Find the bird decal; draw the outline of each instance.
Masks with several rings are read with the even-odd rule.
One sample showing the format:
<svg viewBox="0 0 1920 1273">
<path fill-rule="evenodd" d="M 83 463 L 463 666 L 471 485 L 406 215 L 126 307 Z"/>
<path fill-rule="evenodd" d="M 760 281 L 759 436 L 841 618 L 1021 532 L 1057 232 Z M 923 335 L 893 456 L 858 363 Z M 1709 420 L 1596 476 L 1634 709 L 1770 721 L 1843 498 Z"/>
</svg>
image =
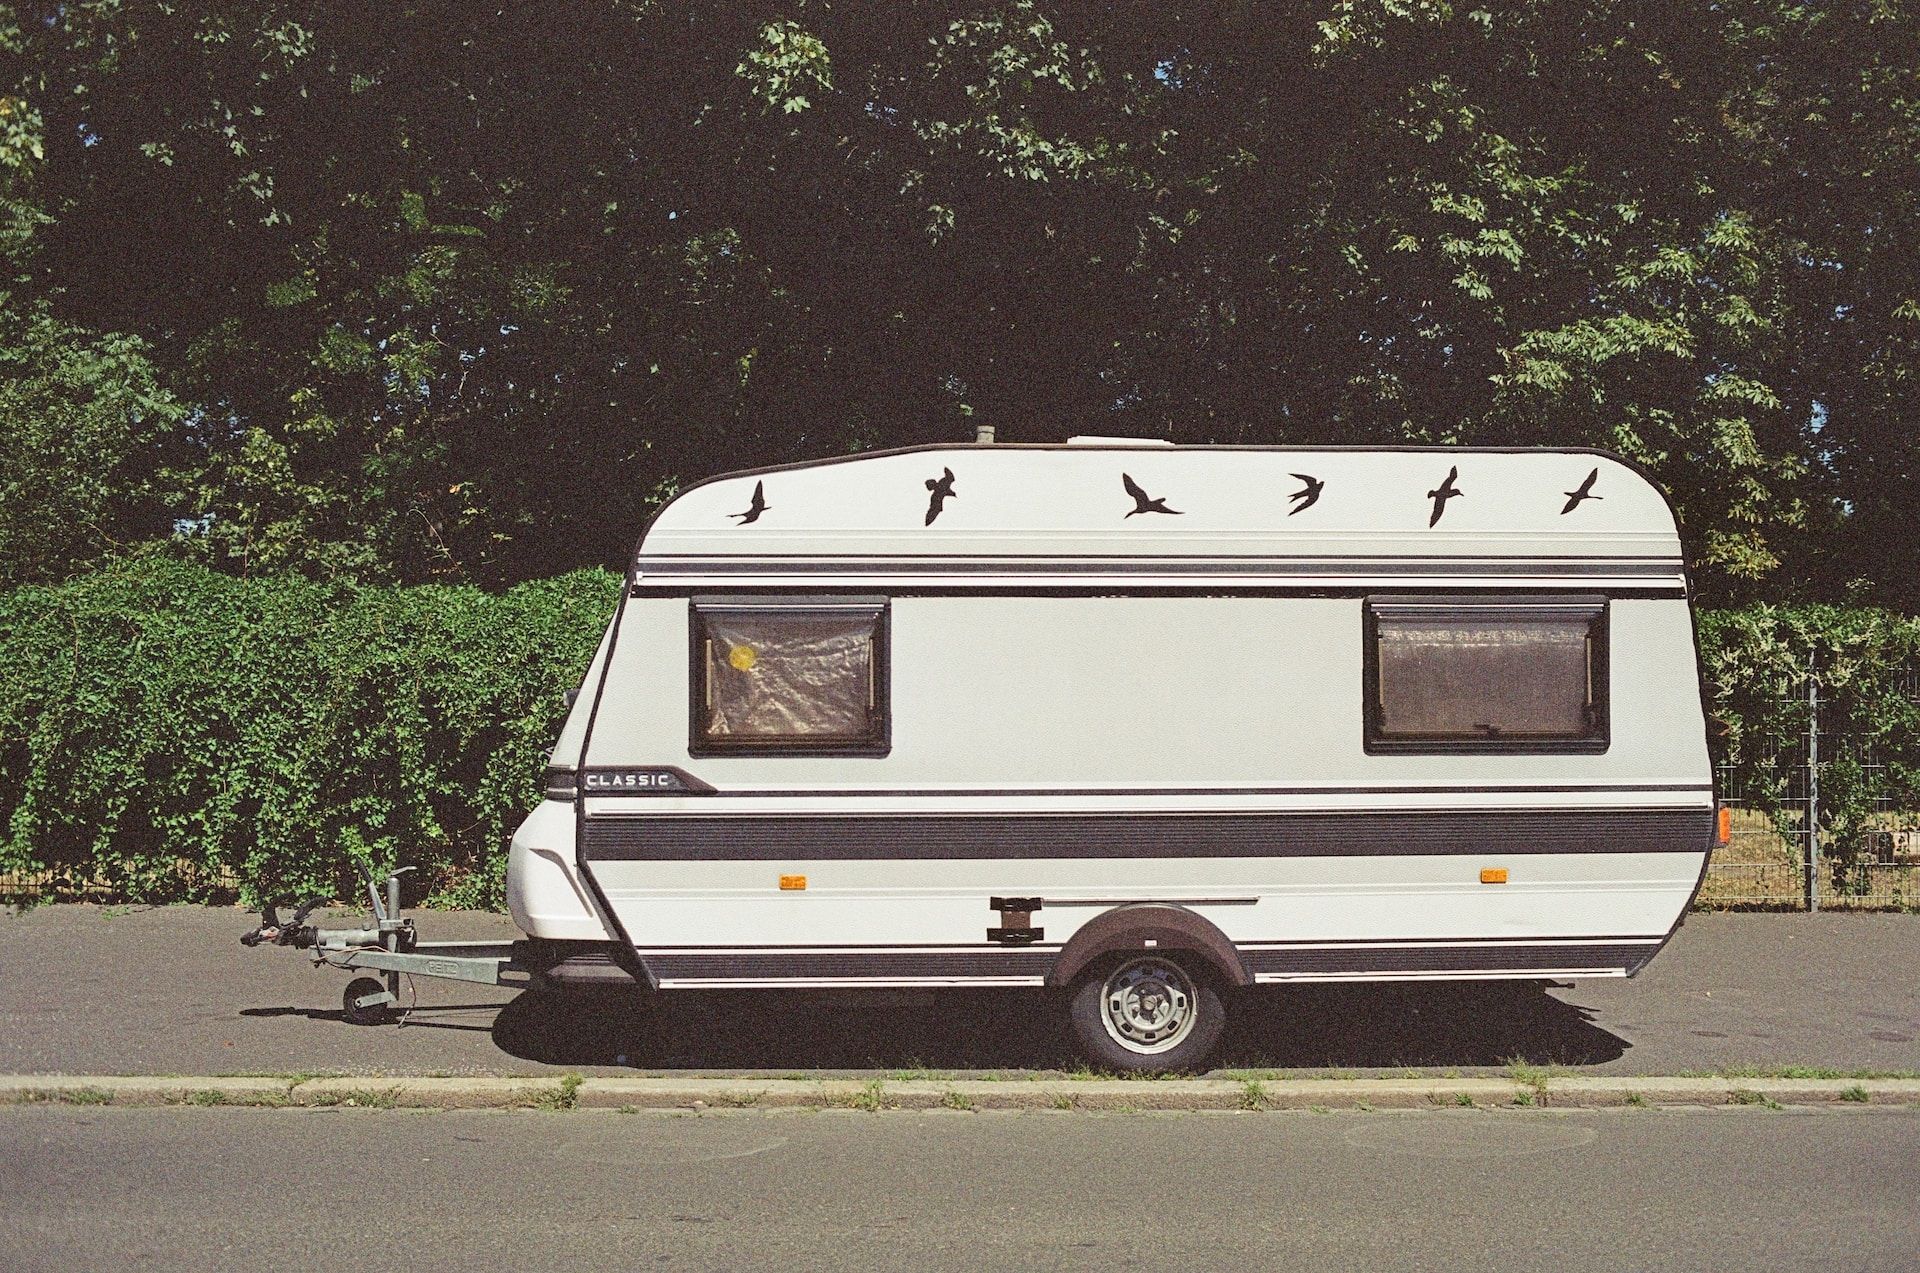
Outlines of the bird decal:
<svg viewBox="0 0 1920 1273">
<path fill-rule="evenodd" d="M 1123 484 L 1127 492 L 1134 499 L 1136 507 L 1127 513 L 1123 519 L 1142 513 L 1158 513 L 1174 515 L 1182 515 L 1180 510 L 1174 510 L 1166 506 L 1164 498 L 1150 498 L 1144 490 L 1127 474 L 1123 472 Z"/>
<path fill-rule="evenodd" d="M 1287 514 L 1291 516 L 1315 504 L 1320 497 L 1326 482 L 1313 476 L 1300 473 L 1290 474 L 1305 484 L 1302 490 L 1292 493 L 1287 497 L 1293 501 L 1297 501 L 1294 507 Z"/>
<path fill-rule="evenodd" d="M 1436 525 L 1443 515 L 1448 500 L 1465 494 L 1455 486 L 1458 475 L 1458 469 L 1455 465 L 1450 470 L 1444 482 L 1436 489 L 1427 492 L 1427 496 L 1434 501 L 1429 523 L 1430 527 Z"/>
<path fill-rule="evenodd" d="M 1597 479 L 1598 471 L 1596 466 L 1576 490 L 1563 492 L 1568 497 L 1560 515 L 1570 513 L 1582 501 L 1590 499 L 1599 500 L 1605 497 L 1592 494 L 1592 489 Z"/>
<path fill-rule="evenodd" d="M 954 485 L 955 477 L 950 468 L 943 468 L 943 475 L 938 479 L 927 479 L 924 485 L 931 494 L 924 524 L 930 526 L 943 510 L 944 500 L 956 496 Z"/>
<path fill-rule="evenodd" d="M 749 508 L 743 512 L 727 515 L 737 519 L 740 525 L 754 523 L 768 507 L 764 497 L 763 482 L 757 481 L 753 493 Z"/>
</svg>

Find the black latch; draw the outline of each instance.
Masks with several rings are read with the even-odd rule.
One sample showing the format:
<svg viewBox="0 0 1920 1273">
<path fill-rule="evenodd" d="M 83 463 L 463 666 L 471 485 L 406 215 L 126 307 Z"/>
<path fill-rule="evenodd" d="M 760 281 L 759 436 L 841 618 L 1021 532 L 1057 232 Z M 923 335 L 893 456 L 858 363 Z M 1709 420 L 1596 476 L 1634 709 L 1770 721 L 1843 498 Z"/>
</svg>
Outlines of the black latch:
<svg viewBox="0 0 1920 1273">
<path fill-rule="evenodd" d="M 989 907 L 1001 913 L 1001 926 L 988 928 L 987 941 L 1010 945 L 1024 945 L 1044 940 L 1044 929 L 1031 926 L 1031 914 L 1043 908 L 1042 898 L 1011 898 L 992 897 Z"/>
</svg>

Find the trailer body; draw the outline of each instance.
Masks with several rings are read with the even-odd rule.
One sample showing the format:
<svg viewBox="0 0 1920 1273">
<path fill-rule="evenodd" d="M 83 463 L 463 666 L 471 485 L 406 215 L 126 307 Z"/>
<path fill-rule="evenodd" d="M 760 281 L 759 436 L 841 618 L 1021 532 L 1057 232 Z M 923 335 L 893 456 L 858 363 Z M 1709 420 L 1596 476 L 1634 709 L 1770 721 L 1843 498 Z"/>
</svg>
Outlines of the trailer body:
<svg viewBox="0 0 1920 1273">
<path fill-rule="evenodd" d="M 919 448 L 732 475 L 691 488 L 663 507 L 638 544 L 620 602 L 558 740 L 543 802 L 513 837 L 507 889 L 514 920 L 550 955 L 541 974 L 554 984 L 638 983 L 650 988 L 1063 986 L 1139 952 L 1174 952 L 1219 987 L 1307 981 L 1630 976 L 1672 936 L 1702 879 L 1716 824 L 1688 587 L 1672 510 L 1634 466 L 1594 451 L 1195 448 L 1088 439 L 1064 445 Z"/>
</svg>

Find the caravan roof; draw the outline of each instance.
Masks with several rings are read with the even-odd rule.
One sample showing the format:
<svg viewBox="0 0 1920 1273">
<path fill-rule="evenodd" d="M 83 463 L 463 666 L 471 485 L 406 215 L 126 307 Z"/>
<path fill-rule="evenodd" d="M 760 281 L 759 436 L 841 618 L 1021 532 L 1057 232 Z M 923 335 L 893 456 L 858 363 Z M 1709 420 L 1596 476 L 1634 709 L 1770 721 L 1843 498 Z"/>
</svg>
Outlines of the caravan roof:
<svg viewBox="0 0 1920 1273">
<path fill-rule="evenodd" d="M 1004 585 L 1010 578 L 1070 575 L 1083 582 L 1264 581 L 1291 584 L 1337 577 L 1343 584 L 1417 575 L 1455 586 L 1684 587 L 1681 546 L 1666 498 L 1639 470 L 1617 457 L 1587 450 L 1168 448 L 1092 439 L 1065 446 L 983 445 L 917 448 L 727 475 L 690 488 L 664 508 L 643 537 L 635 562 L 636 585 L 709 586 L 777 582 L 898 587 L 930 575 Z"/>
</svg>

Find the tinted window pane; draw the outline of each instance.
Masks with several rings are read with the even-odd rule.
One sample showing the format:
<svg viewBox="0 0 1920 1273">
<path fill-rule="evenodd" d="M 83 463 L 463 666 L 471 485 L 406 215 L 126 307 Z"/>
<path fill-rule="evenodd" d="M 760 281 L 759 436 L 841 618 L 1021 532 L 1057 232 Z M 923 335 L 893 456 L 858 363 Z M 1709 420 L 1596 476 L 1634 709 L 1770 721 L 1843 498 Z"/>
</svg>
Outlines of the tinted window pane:
<svg viewBox="0 0 1920 1273">
<path fill-rule="evenodd" d="M 697 652 L 705 679 L 700 730 L 706 742 L 863 741 L 875 737 L 873 644 L 878 622 L 875 612 L 792 611 L 711 612 L 700 615 L 704 637 Z"/>
<path fill-rule="evenodd" d="M 1376 619 L 1377 647 L 1378 737 L 1385 740 L 1578 740 L 1598 737 L 1598 714 L 1594 707 L 1591 638 L 1596 616 L 1561 614 L 1548 617 L 1431 618 L 1383 615 Z"/>
</svg>

